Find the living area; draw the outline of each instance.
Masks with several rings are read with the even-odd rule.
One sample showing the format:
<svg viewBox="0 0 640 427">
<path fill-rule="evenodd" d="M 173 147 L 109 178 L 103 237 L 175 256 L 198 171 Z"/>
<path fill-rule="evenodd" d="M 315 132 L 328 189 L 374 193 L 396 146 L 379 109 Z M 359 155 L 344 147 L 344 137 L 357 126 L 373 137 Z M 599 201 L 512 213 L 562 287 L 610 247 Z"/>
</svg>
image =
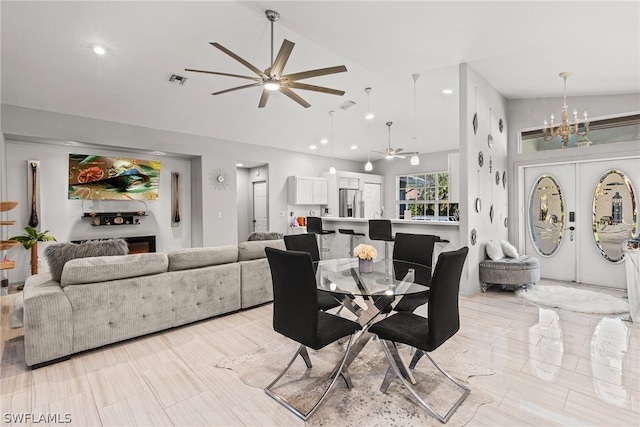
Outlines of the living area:
<svg viewBox="0 0 640 427">
<path fill-rule="evenodd" d="M 291 227 L 293 217 L 319 216 L 337 233 L 324 239 L 332 253 L 345 253 L 350 238 L 336 232 L 345 222 L 365 235 L 364 218 L 341 219 L 331 203 L 296 204 L 289 195 L 289 177 L 324 178 L 333 166 L 338 175 L 380 177 L 382 214 L 400 229 L 437 234 L 450 242 L 444 251 L 470 247 L 460 286 L 460 333 L 433 356 L 472 388 L 471 396 L 449 425 L 536 425 L 566 423 L 635 425 L 638 413 L 638 328 L 618 313 L 592 314 L 531 304 L 499 286 L 484 288 L 482 268 L 490 239 L 512 242 L 518 253 L 536 256 L 542 263 L 539 284 L 589 290 L 621 300 L 626 291 L 625 262 L 609 262 L 600 274 L 612 283 L 592 285 L 590 273 L 560 279 L 570 268 L 532 247 L 528 206 L 535 181 L 544 171 L 558 175 L 572 165 L 578 184 L 589 181 L 590 194 L 581 196 L 576 222 L 590 215 L 595 177 L 609 170 L 623 170 L 635 189 L 640 188 L 640 177 L 632 165 L 640 159 L 638 136 L 601 145 L 595 137 L 593 146 L 561 148 L 526 152 L 522 132 L 541 132 L 543 119 L 562 110 L 562 82 L 555 67 L 506 90 L 481 63 L 469 57 L 438 68 L 425 59 L 412 69 L 402 61 L 394 71 L 366 69 L 364 56 L 355 60 L 305 38 L 323 33 L 301 15 L 318 13 L 319 4 L 278 3 L 276 52 L 283 34 L 295 42 L 289 72 L 345 63 L 356 84 L 339 74 L 319 78 L 316 83 L 347 89 L 344 98 L 299 91 L 313 105 L 307 110 L 281 93 L 273 93 L 264 109 L 258 107 L 259 92 L 241 91 L 212 97 L 210 92 L 231 88 L 236 80 L 183 72 L 187 66 L 243 74 L 247 71 L 208 43 L 217 40 L 258 65 L 268 62 L 269 28 L 261 2 L 188 2 L 145 5 L 72 3 L 2 2 L 2 37 L 13 47 L 28 28 L 48 32 L 56 61 L 47 58 L 52 77 L 26 71 L 38 62 L 36 48 L 10 49 L 3 42 L 0 160 L 0 200 L 18 201 L 18 206 L 0 216 L 2 240 L 22 233 L 36 208 L 39 232 L 47 230 L 60 244 L 95 239 L 146 237 L 156 249 L 120 260 L 112 271 L 128 271 L 127 263 L 138 263 L 152 279 L 98 274 L 89 261 L 74 260 L 75 275 L 53 286 L 47 280 L 37 283 L 38 297 L 77 289 L 76 299 L 32 309 L 34 335 L 8 327 L 19 286 L 31 276 L 31 253 L 20 246 L 2 252 L 16 267 L 2 272 L 11 294 L 1 297 L 2 369 L 0 380 L 3 414 L 53 414 L 76 425 L 304 425 L 260 390 L 275 377 L 271 370 L 294 350 L 273 330 L 270 279 L 263 243 L 245 241 L 254 230 L 253 183 L 264 184 L 266 230 L 283 235 L 305 232 L 305 227 Z M 70 158 L 72 154 L 161 163 L 156 198 L 143 200 L 92 200 L 69 197 Z M 377 387 L 384 376 L 384 355 L 373 341 L 362 354 L 363 366 L 376 366 L 372 373 L 354 368 L 354 382 L 376 384 L 372 389 L 336 387 L 337 392 L 307 424 L 351 425 L 362 422 L 439 425 L 438 421 L 395 399 L 391 412 L 359 402 L 388 398 Z M 428 213 L 401 218 L 400 177 L 446 173 L 459 190 L 445 202 L 459 204 L 459 217 L 445 224 L 427 224 Z M 582 84 L 576 67 L 567 102 L 571 108 L 588 109 L 592 123 L 639 114 L 640 98 L 637 88 L 614 90 L 607 81 L 631 79 L 599 75 Z M 98 10 L 120 23 L 124 35 L 148 16 L 158 16 L 157 28 L 193 28 L 186 40 L 156 42 L 142 33 L 129 41 L 112 39 L 104 61 L 89 52 L 94 40 L 72 45 L 69 35 Z M 573 234 L 567 205 L 564 234 L 557 247 L 600 248 L 578 233 L 590 228 L 590 219 Z M 171 53 L 169 62 L 141 60 L 141 46 L 164 44 Z M 489 2 L 493 16 L 506 7 L 505 19 L 488 18 L 487 29 L 527 13 L 526 6 L 514 15 L 509 4 Z M 487 11 L 465 1 L 443 15 L 459 16 Z M 64 79 L 63 58 L 71 58 L 84 77 Z M 51 268 L 43 252 L 55 243 L 39 243 L 39 272 L 45 276 Z M 99 294 L 86 279 L 113 283 L 115 288 Z M 637 69 L 637 57 L 626 52 L 624 75 Z M 420 17 L 430 16 L 429 2 L 414 2 Z M 386 160 L 379 152 L 403 146 L 405 152 Z M 519 63 L 515 50 L 505 49 L 501 61 Z M 183 85 L 165 79 L 176 71 L 189 77 Z M 46 22 L 63 11 L 70 15 L 59 25 Z M 453 82 L 453 98 L 442 93 L 442 81 Z M 608 12 L 604 15 L 633 21 L 632 13 Z M 138 283 L 135 295 L 119 292 L 130 283 Z M 73 324 L 61 335 L 50 333 L 59 324 Z M 68 360 L 35 369 L 29 367 L 71 356 Z M 352 18 L 354 4 L 336 5 Z M 204 16 L 217 16 L 229 23 L 210 24 Z M 387 1 L 377 6 L 406 15 Z M 199 283 L 204 269 L 215 279 Z M 370 109 L 377 113 L 374 121 L 363 120 Z M 626 30 L 625 37 L 633 40 L 638 30 Z M 178 309 L 181 321 L 166 320 Z M 117 81 L 135 82 L 124 91 Z M 588 17 L 608 9 L 600 4 Z M 561 2 L 557 7 L 573 14 L 573 10 Z M 412 72 L 420 72 L 420 79 L 411 83 Z M 202 28 L 213 25 L 216 29 L 203 35 Z M 338 198 L 338 183 L 328 197 Z M 193 51 L 178 47 L 199 44 Z M 503 44 L 493 43 L 495 55 Z M 252 40 L 261 40 L 253 53 Z M 129 222 L 121 213 L 134 213 Z M 370 160 L 374 171 L 363 169 Z M 393 131 L 384 123 L 393 119 Z"/>
</svg>

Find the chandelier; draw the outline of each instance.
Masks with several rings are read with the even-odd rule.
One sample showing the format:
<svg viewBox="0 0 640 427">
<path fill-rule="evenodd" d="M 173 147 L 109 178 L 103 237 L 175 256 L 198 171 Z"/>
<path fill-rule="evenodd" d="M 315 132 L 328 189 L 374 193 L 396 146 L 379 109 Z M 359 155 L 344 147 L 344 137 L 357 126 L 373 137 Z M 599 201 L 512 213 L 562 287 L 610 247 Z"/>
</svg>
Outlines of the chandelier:
<svg viewBox="0 0 640 427">
<path fill-rule="evenodd" d="M 577 111 L 574 108 L 573 115 L 573 124 L 570 124 L 568 120 L 568 108 L 566 100 L 566 79 L 573 74 L 570 72 L 563 72 L 558 75 L 564 79 L 564 92 L 562 114 L 562 122 L 558 127 L 554 127 L 554 114 L 550 114 L 550 124 L 544 119 L 543 138 L 544 142 L 549 142 L 560 136 L 563 144 L 563 149 L 567 148 L 569 137 L 572 134 L 579 136 L 586 136 L 589 132 L 589 123 L 586 110 L 584 113 L 584 133 L 579 133 L 579 123 Z"/>
</svg>

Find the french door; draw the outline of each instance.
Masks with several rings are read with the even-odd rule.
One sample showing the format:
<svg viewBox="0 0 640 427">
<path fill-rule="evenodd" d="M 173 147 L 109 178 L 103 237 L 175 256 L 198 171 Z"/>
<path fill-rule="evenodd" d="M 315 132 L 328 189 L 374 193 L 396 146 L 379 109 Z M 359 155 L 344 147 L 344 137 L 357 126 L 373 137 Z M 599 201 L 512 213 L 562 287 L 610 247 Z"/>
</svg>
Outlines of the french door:
<svg viewBox="0 0 640 427">
<path fill-rule="evenodd" d="M 625 260 L 613 261 L 604 256 L 594 233 L 598 227 L 594 226 L 594 193 L 603 176 L 612 171 L 618 171 L 628 179 L 633 198 L 639 196 L 633 191 L 640 188 L 640 158 L 624 159 L 553 165 L 526 167 L 524 171 L 525 188 L 523 222 L 525 229 L 525 253 L 539 258 L 541 265 L 541 277 L 546 278 L 622 289 L 626 289 Z M 552 181 L 556 183 L 562 199 L 563 217 L 557 216 L 557 222 L 563 221 L 561 234 L 557 240 L 557 246 L 540 244 L 536 239 L 559 236 L 547 232 L 556 219 L 544 210 L 552 206 L 546 206 L 547 200 L 540 202 L 540 197 L 545 198 L 541 189 Z M 627 212 L 624 221 L 633 224 L 633 215 Z M 540 224 L 547 227 L 546 233 L 536 233 Z M 612 222 L 611 217 L 603 217 L 602 222 Z M 634 200 L 636 204 L 630 211 L 637 210 L 638 200 Z M 547 218 L 547 222 L 541 221 L 542 216 Z M 543 176 L 550 179 L 540 181 Z"/>
</svg>

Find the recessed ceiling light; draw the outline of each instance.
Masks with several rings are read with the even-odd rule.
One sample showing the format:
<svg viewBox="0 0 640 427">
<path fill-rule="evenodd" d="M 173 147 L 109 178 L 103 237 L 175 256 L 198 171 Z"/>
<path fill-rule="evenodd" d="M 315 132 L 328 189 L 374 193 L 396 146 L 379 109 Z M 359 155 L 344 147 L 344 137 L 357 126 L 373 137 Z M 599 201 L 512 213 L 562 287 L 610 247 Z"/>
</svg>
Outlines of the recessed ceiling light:
<svg viewBox="0 0 640 427">
<path fill-rule="evenodd" d="M 162 155 L 164 155 L 167 154 L 161 151 L 154 151 L 150 154 L 161 156 Z"/>
<path fill-rule="evenodd" d="M 92 47 L 94 52 L 95 53 L 99 55 L 104 55 L 106 52 L 105 48 L 99 45 L 96 45 Z"/>
<path fill-rule="evenodd" d="M 357 145 L 353 145 L 349 148 L 352 150 L 354 150 L 358 148 Z"/>
<path fill-rule="evenodd" d="M 243 165 L 243 163 L 236 163 L 236 167 L 242 167 Z"/>
<path fill-rule="evenodd" d="M 442 93 L 445 94 L 447 94 L 448 95 L 453 93 L 453 90 L 451 89 L 443 89 Z"/>
<path fill-rule="evenodd" d="M 328 143 L 328 139 L 324 138 L 320 141 L 322 145 L 323 144 L 327 144 Z"/>
<path fill-rule="evenodd" d="M 368 113 L 365 117 L 366 120 L 372 120 L 374 118 L 374 114 L 372 113 Z"/>
<path fill-rule="evenodd" d="M 312 145 L 309 147 L 312 151 L 313 150 L 317 149 L 317 146 L 316 145 Z"/>
</svg>

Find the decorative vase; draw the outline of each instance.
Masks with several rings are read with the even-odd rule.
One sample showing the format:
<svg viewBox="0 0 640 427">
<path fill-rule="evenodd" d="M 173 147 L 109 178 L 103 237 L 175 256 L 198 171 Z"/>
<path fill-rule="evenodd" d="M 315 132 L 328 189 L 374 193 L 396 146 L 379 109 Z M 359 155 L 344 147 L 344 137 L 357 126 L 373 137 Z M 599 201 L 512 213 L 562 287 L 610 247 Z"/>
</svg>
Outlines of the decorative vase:
<svg viewBox="0 0 640 427">
<path fill-rule="evenodd" d="M 365 259 L 359 258 L 359 272 L 362 273 L 372 273 L 373 269 L 373 260 L 371 259 Z"/>
</svg>

